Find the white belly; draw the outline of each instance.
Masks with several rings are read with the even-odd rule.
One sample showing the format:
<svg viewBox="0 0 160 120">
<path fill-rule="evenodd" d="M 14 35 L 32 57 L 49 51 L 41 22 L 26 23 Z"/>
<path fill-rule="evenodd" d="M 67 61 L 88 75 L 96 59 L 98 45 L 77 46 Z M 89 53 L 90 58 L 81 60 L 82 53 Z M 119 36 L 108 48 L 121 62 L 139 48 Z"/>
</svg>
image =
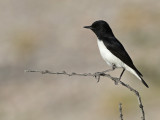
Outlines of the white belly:
<svg viewBox="0 0 160 120">
<path fill-rule="evenodd" d="M 97 40 L 98 45 L 100 52 L 100 53 L 102 57 L 109 66 L 112 66 L 114 63 L 116 66 L 117 67 L 125 67 L 124 63 L 118 58 L 109 51 L 104 44 L 103 41 Z"/>
</svg>

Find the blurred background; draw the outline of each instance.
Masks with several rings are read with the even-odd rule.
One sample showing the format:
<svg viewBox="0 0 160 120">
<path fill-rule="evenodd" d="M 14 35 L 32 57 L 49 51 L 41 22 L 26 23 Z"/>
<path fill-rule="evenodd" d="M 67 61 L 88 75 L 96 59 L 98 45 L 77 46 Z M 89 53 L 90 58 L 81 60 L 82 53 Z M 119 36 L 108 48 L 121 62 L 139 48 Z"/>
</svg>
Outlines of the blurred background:
<svg viewBox="0 0 160 120">
<path fill-rule="evenodd" d="M 121 101 L 123 108 L 124 119 L 135 120 L 140 120 L 141 115 L 136 96 L 127 89 L 120 85 L 116 86 L 109 78 L 102 78 L 98 84 L 93 77 L 84 77 L 72 76 L 74 77 L 51 75 L 43 75 L 39 73 L 26 73 L 23 71 L 28 69 L 37 70 L 50 70 L 54 72 L 60 72 L 64 70 L 68 72 L 75 72 L 79 73 L 90 72 L 92 73 L 105 70 L 109 68 L 100 56 L 96 41 L 96 37 L 93 32 L 82 27 L 86 25 L 90 25 L 97 20 L 104 20 L 108 22 L 112 28 L 115 35 L 122 43 L 132 58 L 136 67 L 144 74 L 144 79 L 148 84 L 150 88 L 148 89 L 134 76 L 128 72 L 123 75 L 122 80 L 139 91 L 142 99 L 147 120 L 159 120 L 160 114 L 159 115 L 160 107 L 160 92 L 160 69 L 159 65 L 160 59 L 160 39 L 160 0 L 136 0 L 132 1 L 124 0 L 119 1 L 107 0 L 22 0 L 0 0 L 0 86 L 0 119 L 3 120 L 119 120 L 119 110 L 118 106 Z M 120 76 L 121 69 L 111 72 L 112 76 Z"/>
</svg>

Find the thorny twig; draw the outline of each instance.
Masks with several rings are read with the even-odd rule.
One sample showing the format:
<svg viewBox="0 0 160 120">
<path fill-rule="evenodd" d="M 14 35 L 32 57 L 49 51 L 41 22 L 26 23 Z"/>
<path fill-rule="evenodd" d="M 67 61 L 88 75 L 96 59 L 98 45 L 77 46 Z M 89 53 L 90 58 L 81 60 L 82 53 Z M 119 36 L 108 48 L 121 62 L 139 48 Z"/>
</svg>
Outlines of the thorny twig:
<svg viewBox="0 0 160 120">
<path fill-rule="evenodd" d="M 122 103 L 120 103 L 119 106 L 120 118 L 122 120 L 123 120 L 122 107 Z"/>
<path fill-rule="evenodd" d="M 101 76 L 110 78 L 112 80 L 116 83 L 114 84 L 117 85 L 117 83 L 118 83 L 127 88 L 131 91 L 137 96 L 140 110 L 141 110 L 142 115 L 141 118 L 143 120 L 145 120 L 145 113 L 144 111 L 142 102 L 141 97 L 138 91 L 133 88 L 129 85 L 121 81 L 119 81 L 119 78 L 113 77 L 109 74 L 104 73 L 112 70 L 109 70 L 104 72 L 88 73 L 74 73 L 76 72 L 69 73 L 65 72 L 67 71 L 57 72 L 52 72 L 48 70 L 43 70 L 45 71 L 41 70 L 25 70 L 25 72 L 37 72 L 43 74 L 53 74 L 60 75 L 75 76 L 91 76 L 96 78 L 98 83 L 99 81 Z"/>
</svg>

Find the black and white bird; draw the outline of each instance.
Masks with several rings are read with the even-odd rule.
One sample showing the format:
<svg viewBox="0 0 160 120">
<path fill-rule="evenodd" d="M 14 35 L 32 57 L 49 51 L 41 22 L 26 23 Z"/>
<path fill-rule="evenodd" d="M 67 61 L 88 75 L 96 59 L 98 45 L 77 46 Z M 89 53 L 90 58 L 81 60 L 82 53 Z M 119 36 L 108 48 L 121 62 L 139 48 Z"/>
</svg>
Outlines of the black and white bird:
<svg viewBox="0 0 160 120">
<path fill-rule="evenodd" d="M 100 52 L 100 53 L 102 57 L 108 65 L 112 67 L 113 71 L 116 68 L 123 68 L 123 70 L 120 76 L 119 80 L 120 80 L 125 70 L 129 71 L 130 72 L 136 76 L 147 88 L 149 87 L 146 82 L 142 79 L 143 76 L 137 69 L 133 63 L 130 57 L 123 46 L 117 39 L 114 35 L 110 27 L 107 22 L 106 22 L 102 20 L 98 20 L 100 21 L 96 21 L 90 26 L 84 26 L 84 28 L 90 29 L 95 33 L 98 38 L 97 41 Z"/>
</svg>

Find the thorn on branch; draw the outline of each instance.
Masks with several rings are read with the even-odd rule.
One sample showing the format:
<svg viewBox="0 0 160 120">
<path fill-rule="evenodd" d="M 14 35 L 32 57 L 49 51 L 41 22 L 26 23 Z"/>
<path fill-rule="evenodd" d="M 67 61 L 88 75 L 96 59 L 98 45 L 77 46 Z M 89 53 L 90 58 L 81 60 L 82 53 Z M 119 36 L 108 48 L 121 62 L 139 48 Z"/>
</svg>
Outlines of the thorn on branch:
<svg viewBox="0 0 160 120">
<path fill-rule="evenodd" d="M 122 120 L 123 120 L 122 107 L 122 103 L 120 103 L 119 106 L 120 118 Z"/>
</svg>

